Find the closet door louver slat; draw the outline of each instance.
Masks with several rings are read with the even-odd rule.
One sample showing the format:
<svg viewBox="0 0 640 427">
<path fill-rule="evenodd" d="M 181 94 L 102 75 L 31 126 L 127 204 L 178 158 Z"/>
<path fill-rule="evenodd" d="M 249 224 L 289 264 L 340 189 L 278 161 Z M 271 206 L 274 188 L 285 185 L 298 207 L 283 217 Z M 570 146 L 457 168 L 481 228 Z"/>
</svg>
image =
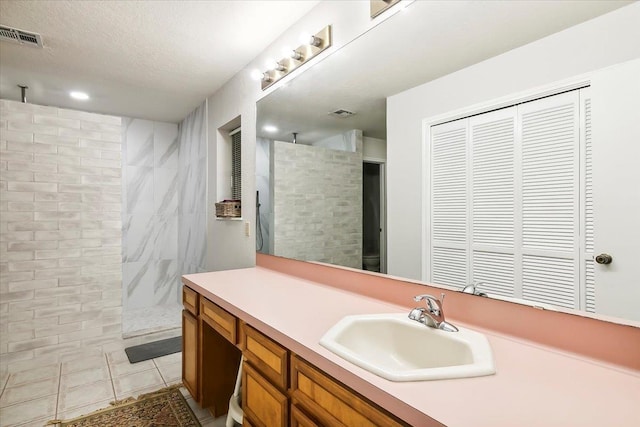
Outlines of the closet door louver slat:
<svg viewBox="0 0 640 427">
<path fill-rule="evenodd" d="M 432 252 L 431 256 L 432 268 L 431 281 L 435 283 L 456 286 L 464 286 L 468 281 L 467 273 L 468 267 L 466 244 L 468 240 L 467 221 L 467 120 L 445 124 L 433 129 L 431 149 L 432 173 L 431 179 L 432 185 L 431 201 L 432 211 L 431 233 L 432 239 Z"/>
<path fill-rule="evenodd" d="M 522 223 L 523 248 L 562 251 L 572 251 L 575 246 L 575 231 L 576 181 L 575 166 L 578 130 L 576 117 L 577 111 L 575 96 L 558 103 L 557 96 L 525 104 L 521 108 L 522 138 Z M 563 94 L 558 97 L 566 98 Z"/>
<path fill-rule="evenodd" d="M 575 91 L 527 103 L 518 107 L 521 128 L 522 234 L 522 297 L 528 300 L 571 308 L 579 308 L 579 239 L 578 227 L 579 212 L 578 208 L 579 160 L 579 94 Z"/>
<path fill-rule="evenodd" d="M 479 290 L 490 294 L 524 298 L 536 302 L 595 311 L 593 251 L 593 213 L 590 102 L 586 91 L 577 90 L 431 127 L 430 151 L 431 183 L 430 251 L 431 255 L 427 279 L 434 283 L 461 286 L 477 281 L 483 282 Z"/>
<path fill-rule="evenodd" d="M 596 313 L 595 277 L 594 264 L 593 258 L 594 254 L 594 231 L 593 186 L 593 159 L 591 125 L 591 101 L 588 89 L 581 92 L 584 94 L 582 105 L 584 110 L 584 186 L 584 252 L 585 274 L 584 278 L 585 296 L 585 310 L 592 313 Z"/>
<path fill-rule="evenodd" d="M 515 271 L 514 267 L 515 231 L 515 173 L 514 158 L 516 107 L 513 107 L 469 118 L 471 160 L 469 164 L 471 174 L 469 199 L 471 206 L 471 271 L 472 281 L 482 281 L 481 288 L 483 292 L 506 296 L 514 296 Z"/>
</svg>

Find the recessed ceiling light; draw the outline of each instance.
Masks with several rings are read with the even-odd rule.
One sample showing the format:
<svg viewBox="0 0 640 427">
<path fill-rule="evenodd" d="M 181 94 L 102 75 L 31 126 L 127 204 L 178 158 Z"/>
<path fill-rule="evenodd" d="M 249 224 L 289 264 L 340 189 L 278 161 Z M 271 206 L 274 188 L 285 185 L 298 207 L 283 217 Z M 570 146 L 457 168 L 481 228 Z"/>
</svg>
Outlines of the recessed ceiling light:
<svg viewBox="0 0 640 427">
<path fill-rule="evenodd" d="M 89 99 L 89 95 L 87 93 L 76 91 L 72 91 L 69 95 L 73 98 L 79 100 L 87 100 Z"/>
<path fill-rule="evenodd" d="M 278 129 L 276 126 L 270 125 L 265 125 L 263 128 L 264 131 L 266 132 L 273 133 L 278 131 Z"/>
</svg>

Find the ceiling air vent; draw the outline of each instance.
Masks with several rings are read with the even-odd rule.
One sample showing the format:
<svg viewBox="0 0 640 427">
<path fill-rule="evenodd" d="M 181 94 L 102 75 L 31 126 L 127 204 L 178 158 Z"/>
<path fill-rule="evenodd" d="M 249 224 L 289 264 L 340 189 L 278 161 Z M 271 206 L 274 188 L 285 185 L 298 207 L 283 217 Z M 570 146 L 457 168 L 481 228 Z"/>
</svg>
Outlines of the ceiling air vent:
<svg viewBox="0 0 640 427">
<path fill-rule="evenodd" d="M 329 115 L 334 116 L 340 118 L 344 118 L 349 117 L 355 114 L 356 113 L 343 109 L 339 109 L 329 113 Z"/>
<path fill-rule="evenodd" d="M 43 47 L 41 35 L 36 33 L 33 33 L 1 25 L 0 24 L 0 40 L 5 41 L 36 47 L 42 48 Z"/>
</svg>

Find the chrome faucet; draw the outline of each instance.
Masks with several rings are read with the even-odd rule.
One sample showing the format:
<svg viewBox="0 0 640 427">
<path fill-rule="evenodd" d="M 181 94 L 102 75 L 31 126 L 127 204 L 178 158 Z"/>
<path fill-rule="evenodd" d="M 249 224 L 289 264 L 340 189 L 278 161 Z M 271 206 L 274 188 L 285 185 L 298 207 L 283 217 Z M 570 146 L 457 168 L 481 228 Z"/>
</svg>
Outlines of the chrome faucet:
<svg viewBox="0 0 640 427">
<path fill-rule="evenodd" d="M 446 321 L 443 309 L 444 293 L 441 293 L 441 300 L 438 300 L 437 298 L 427 294 L 415 296 L 413 300 L 418 301 L 425 300 L 426 307 L 417 307 L 411 310 L 408 316 L 411 319 L 424 324 L 427 326 L 450 332 L 457 332 L 458 328 Z"/>
<path fill-rule="evenodd" d="M 464 286 L 461 292 L 484 297 L 488 297 L 487 293 L 482 292 L 477 289 L 479 286 L 483 284 L 483 282 L 475 281 L 473 283 L 468 285 Z"/>
</svg>

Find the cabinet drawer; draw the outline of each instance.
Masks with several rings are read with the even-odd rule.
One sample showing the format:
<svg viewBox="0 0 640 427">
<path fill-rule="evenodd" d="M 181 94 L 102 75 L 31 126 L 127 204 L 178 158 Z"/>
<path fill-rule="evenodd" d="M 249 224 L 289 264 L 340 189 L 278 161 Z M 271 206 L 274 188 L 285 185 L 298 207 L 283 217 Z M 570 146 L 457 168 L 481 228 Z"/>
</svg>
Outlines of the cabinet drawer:
<svg viewBox="0 0 640 427">
<path fill-rule="evenodd" d="M 370 403 L 353 391 L 347 388 L 301 359 L 293 355 L 291 365 L 291 388 L 293 401 L 324 425 L 337 426 L 357 426 L 361 427 L 370 426 L 402 426 L 406 425 L 381 409 Z"/>
<path fill-rule="evenodd" d="M 242 382 L 242 401 L 244 416 L 251 420 L 250 423 L 258 427 L 286 427 L 288 424 L 288 399 L 286 395 L 281 392 L 247 363 L 243 363 Z"/>
<path fill-rule="evenodd" d="M 197 316 L 199 307 L 198 302 L 199 294 L 195 291 L 184 285 L 182 289 L 183 300 L 183 304 L 185 309 L 195 316 Z"/>
<path fill-rule="evenodd" d="M 284 391 L 288 388 L 288 353 L 286 349 L 247 324 L 243 324 L 243 340 L 243 354 L 246 360 L 250 363 L 263 375 L 279 388 Z"/>
<path fill-rule="evenodd" d="M 237 337 L 236 318 L 234 316 L 205 298 L 200 298 L 200 307 L 201 319 L 209 325 L 229 341 L 235 345 Z"/>
<path fill-rule="evenodd" d="M 310 418 L 300 409 L 295 405 L 291 404 L 291 420 L 290 427 L 322 427 Z"/>
</svg>

